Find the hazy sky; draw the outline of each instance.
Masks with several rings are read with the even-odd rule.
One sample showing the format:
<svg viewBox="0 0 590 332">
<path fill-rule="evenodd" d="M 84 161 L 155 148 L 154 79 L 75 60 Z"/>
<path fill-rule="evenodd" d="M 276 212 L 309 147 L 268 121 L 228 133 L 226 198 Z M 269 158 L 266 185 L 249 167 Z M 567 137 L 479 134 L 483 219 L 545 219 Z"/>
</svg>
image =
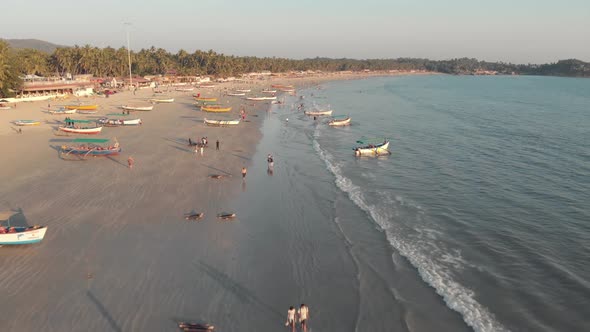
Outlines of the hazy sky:
<svg viewBox="0 0 590 332">
<path fill-rule="evenodd" d="M 34 38 L 65 45 L 84 45 L 121 47 L 126 45 L 126 27 L 123 22 L 132 22 L 129 31 L 132 50 L 159 46 L 173 52 L 183 49 L 189 52 L 212 49 L 225 54 L 286 57 L 291 58 L 319 57 L 377 58 L 422 57 L 434 59 L 445 59 L 457 57 L 473 57 L 484 60 L 520 63 L 542 63 L 571 58 L 590 61 L 590 0 L 363 0 L 359 1 L 339 0 L 231 0 L 100 0 L 91 2 L 78 0 L 17 0 L 4 3 L 0 23 L 0 38 Z"/>
</svg>

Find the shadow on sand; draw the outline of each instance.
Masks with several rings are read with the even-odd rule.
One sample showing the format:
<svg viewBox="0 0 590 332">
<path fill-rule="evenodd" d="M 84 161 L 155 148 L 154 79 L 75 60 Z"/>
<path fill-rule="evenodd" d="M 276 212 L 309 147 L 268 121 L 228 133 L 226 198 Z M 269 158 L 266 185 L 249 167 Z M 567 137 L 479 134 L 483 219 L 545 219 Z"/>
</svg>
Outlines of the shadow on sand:
<svg viewBox="0 0 590 332">
<path fill-rule="evenodd" d="M 240 301 L 244 303 L 258 306 L 279 319 L 279 321 L 283 318 L 282 314 L 274 308 L 260 299 L 256 294 L 243 286 L 221 271 L 218 270 L 214 267 L 202 261 L 194 264 L 194 266 L 206 274 L 212 279 L 218 283 L 224 288 L 236 296 Z M 275 318 L 270 317 L 268 318 L 274 321 Z"/>
<path fill-rule="evenodd" d="M 113 331 L 120 332 L 122 332 L 122 330 L 104 306 L 95 296 L 91 291 L 87 291 L 86 294 L 92 303 L 96 306 L 98 310 L 101 314 L 107 321 L 111 327 Z"/>
</svg>

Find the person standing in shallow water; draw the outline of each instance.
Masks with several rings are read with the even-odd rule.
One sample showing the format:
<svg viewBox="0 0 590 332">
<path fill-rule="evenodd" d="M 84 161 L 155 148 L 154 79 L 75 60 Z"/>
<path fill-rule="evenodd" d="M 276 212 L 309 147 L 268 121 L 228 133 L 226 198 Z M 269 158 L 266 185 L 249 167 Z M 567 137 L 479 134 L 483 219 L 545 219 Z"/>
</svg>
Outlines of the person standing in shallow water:
<svg viewBox="0 0 590 332">
<path fill-rule="evenodd" d="M 307 332 L 307 328 L 309 316 L 309 309 L 306 305 L 302 303 L 298 311 L 299 319 L 300 325 L 301 323 L 301 328 L 303 332 Z"/>
<path fill-rule="evenodd" d="M 241 171 L 242 177 L 244 179 L 245 179 L 247 172 L 247 171 L 246 167 L 243 167 Z"/>
<path fill-rule="evenodd" d="M 290 327 L 291 331 L 291 332 L 295 332 L 295 319 L 296 311 L 293 306 L 291 306 L 288 311 L 287 318 L 285 325 Z"/>
</svg>

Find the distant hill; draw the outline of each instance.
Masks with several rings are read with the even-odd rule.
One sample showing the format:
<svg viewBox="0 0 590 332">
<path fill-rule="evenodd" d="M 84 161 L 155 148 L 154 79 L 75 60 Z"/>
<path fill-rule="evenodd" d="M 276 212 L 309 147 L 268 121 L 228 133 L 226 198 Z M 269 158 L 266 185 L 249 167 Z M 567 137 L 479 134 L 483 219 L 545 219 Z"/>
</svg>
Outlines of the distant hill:
<svg viewBox="0 0 590 332">
<path fill-rule="evenodd" d="M 57 47 L 66 47 L 68 46 L 59 45 L 44 41 L 35 39 L 4 39 L 12 48 L 21 49 L 26 48 L 35 49 L 44 52 L 49 53 L 53 53 Z"/>
</svg>

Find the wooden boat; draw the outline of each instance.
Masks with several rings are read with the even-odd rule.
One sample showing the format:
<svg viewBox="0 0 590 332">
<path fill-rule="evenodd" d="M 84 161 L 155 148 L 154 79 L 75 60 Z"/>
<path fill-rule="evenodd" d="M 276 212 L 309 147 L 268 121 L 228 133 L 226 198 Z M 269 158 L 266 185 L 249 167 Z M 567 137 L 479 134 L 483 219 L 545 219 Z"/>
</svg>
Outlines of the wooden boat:
<svg viewBox="0 0 590 332">
<path fill-rule="evenodd" d="M 66 105 L 65 108 L 69 110 L 75 109 L 73 110 L 96 110 L 98 107 L 98 105 Z"/>
<path fill-rule="evenodd" d="M 57 127 L 61 131 L 68 133 L 79 134 L 84 134 L 88 135 L 99 134 L 102 130 L 103 126 L 91 127 L 78 127 L 77 123 L 81 123 L 86 124 L 92 123 L 95 121 L 87 120 L 79 120 L 71 119 L 67 121 L 71 124 L 64 126 Z"/>
<path fill-rule="evenodd" d="M 266 99 L 266 97 L 247 97 L 246 100 L 257 101 L 265 101 Z"/>
<path fill-rule="evenodd" d="M 174 98 L 161 99 L 157 98 L 159 99 L 150 99 L 149 101 L 153 103 L 170 103 L 174 102 Z"/>
<path fill-rule="evenodd" d="M 18 126 L 33 126 L 40 125 L 41 123 L 40 121 L 34 120 L 17 120 L 13 122 L 15 123 L 14 124 Z"/>
<path fill-rule="evenodd" d="M 390 142 L 386 140 L 379 144 L 370 144 L 365 146 L 354 148 L 355 154 L 357 156 L 374 156 L 389 155 L 390 151 L 388 149 L 389 143 Z M 356 142 L 360 142 L 362 141 L 358 141 Z"/>
<path fill-rule="evenodd" d="M 224 212 L 217 215 L 218 218 L 223 220 L 232 219 L 236 217 L 236 214 L 234 213 L 228 213 Z"/>
<path fill-rule="evenodd" d="M 207 125 L 214 126 L 224 126 L 237 125 L 240 123 L 240 119 L 234 120 L 209 120 L 205 118 L 203 122 Z"/>
<path fill-rule="evenodd" d="M 116 155 L 120 153 L 121 149 L 118 142 L 115 139 L 115 144 L 113 145 L 104 146 L 104 144 L 110 141 L 109 139 L 89 139 L 79 138 L 72 141 L 74 143 L 81 143 L 76 146 L 69 146 L 65 145 L 61 146 L 61 151 L 63 156 L 71 155 L 88 156 L 107 156 Z"/>
<path fill-rule="evenodd" d="M 307 111 L 303 112 L 307 115 L 312 116 L 328 116 L 332 114 L 333 110 L 318 110 L 314 111 Z"/>
<path fill-rule="evenodd" d="M 80 114 L 95 114 L 99 112 L 96 110 L 77 110 L 77 113 Z"/>
<path fill-rule="evenodd" d="M 245 93 L 243 92 L 231 92 L 226 94 L 229 96 L 245 96 Z"/>
<path fill-rule="evenodd" d="M 192 331 L 196 332 L 201 331 L 212 331 L 216 328 L 213 325 L 205 323 L 205 324 L 194 323 L 178 322 L 178 327 L 184 331 Z"/>
<path fill-rule="evenodd" d="M 116 119 L 102 118 L 98 120 L 98 123 L 108 127 L 125 126 L 130 126 L 141 125 L 143 121 L 139 118 L 135 119 Z"/>
<path fill-rule="evenodd" d="M 196 221 L 202 219 L 204 217 L 204 213 L 200 212 L 202 213 L 195 213 L 185 214 L 185 219 L 191 221 Z"/>
<path fill-rule="evenodd" d="M 242 93 L 246 93 L 251 92 L 251 89 L 237 89 L 234 91 Z"/>
<path fill-rule="evenodd" d="M 208 105 L 206 106 L 201 106 L 201 110 L 207 112 L 227 112 L 231 111 L 232 107 L 225 107 L 218 105 Z"/>
<path fill-rule="evenodd" d="M 149 106 L 135 106 L 125 105 L 127 106 L 122 106 L 122 109 L 132 111 L 152 111 L 154 106 L 153 105 Z"/>
<path fill-rule="evenodd" d="M 48 111 L 49 113 L 54 115 L 69 114 L 73 114 L 77 112 L 77 109 L 61 109 L 59 110 L 53 110 Z"/>
<path fill-rule="evenodd" d="M 345 126 L 350 125 L 351 121 L 351 118 L 347 116 L 348 117 L 342 118 L 344 119 L 334 118 L 328 122 L 328 125 L 331 126 Z"/>
<path fill-rule="evenodd" d="M 6 222 L 6 226 L 0 225 L 0 246 L 7 245 L 21 245 L 37 243 L 43 240 L 44 237 L 47 230 L 47 226 L 38 226 L 38 225 L 27 227 L 11 226 L 10 219 L 16 213 L 12 211 L 8 211 L 6 212 L 0 212 L 0 221 Z"/>
<path fill-rule="evenodd" d="M 216 102 L 217 100 L 217 98 L 213 97 L 195 97 L 196 102 L 197 101 L 210 102 Z"/>
</svg>

